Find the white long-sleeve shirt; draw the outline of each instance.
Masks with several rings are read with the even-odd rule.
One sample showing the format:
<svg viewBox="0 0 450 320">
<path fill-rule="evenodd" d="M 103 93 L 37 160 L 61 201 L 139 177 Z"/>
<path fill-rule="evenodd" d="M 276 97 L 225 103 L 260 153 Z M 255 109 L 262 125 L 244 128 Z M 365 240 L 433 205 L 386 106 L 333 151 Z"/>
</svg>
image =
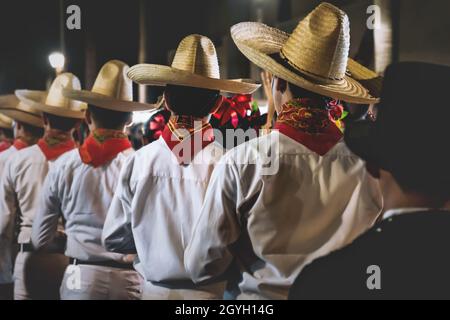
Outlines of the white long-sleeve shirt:
<svg viewBox="0 0 450 320">
<path fill-rule="evenodd" d="M 43 248 L 52 241 L 56 232 L 59 218 L 63 217 L 65 224 L 65 232 L 67 237 L 66 256 L 80 260 L 93 262 L 114 260 L 122 263 L 124 255 L 108 252 L 102 245 L 101 238 L 104 222 L 118 182 L 120 170 L 128 157 L 133 153 L 132 148 L 118 154 L 113 160 L 102 166 L 96 167 L 83 163 L 78 150 L 73 150 L 60 157 L 48 174 L 43 187 L 40 205 L 33 224 L 32 241 L 36 248 Z"/>
<path fill-rule="evenodd" d="M 23 149 L 10 155 L 3 168 L 2 176 L 0 182 L 0 261 L 5 261 L 5 263 L 0 265 L 0 283 L 7 283 L 12 282 L 12 269 L 10 249 L 13 241 L 16 219 L 18 219 L 19 227 L 17 240 L 19 244 L 27 244 L 31 242 L 31 230 L 33 221 L 37 211 L 40 197 L 40 191 L 48 171 L 54 161 L 48 161 L 38 146 L 35 145 L 30 147 Z"/>
<path fill-rule="evenodd" d="M 10 249 L 8 249 L 1 244 L 2 239 L 0 235 L 0 284 L 7 283 L 13 283 L 12 274 L 12 270 L 9 270 L 12 268 L 11 253 Z M 6 163 L 18 150 L 13 146 L 0 153 L 0 183 L 4 174 L 4 170 Z"/>
<path fill-rule="evenodd" d="M 146 280 L 156 286 L 160 284 L 175 291 L 179 288 L 188 289 L 182 285 L 177 286 L 176 282 L 190 282 L 190 277 L 184 266 L 184 251 L 190 239 L 193 227 L 199 215 L 209 180 L 214 167 L 223 154 L 223 149 L 217 143 L 211 143 L 198 153 L 190 165 L 180 165 L 164 140 L 161 138 L 135 153 L 124 167 L 120 179 L 119 184 L 104 227 L 103 237 L 106 248 L 114 252 L 129 253 L 137 252 L 140 261 L 134 266 Z M 223 288 L 221 292 L 212 292 L 220 297 L 223 293 Z M 191 298 L 197 297 L 193 290 Z M 189 290 L 183 290 L 188 293 L 189 298 Z"/>
<path fill-rule="evenodd" d="M 349 243 L 372 225 L 380 214 L 382 202 L 377 182 L 366 173 L 364 163 L 349 151 L 343 142 L 339 143 L 325 155 L 321 157 L 287 136 L 276 131 L 268 135 L 250 141 L 232 150 L 224 156 L 224 163 L 217 166 L 211 178 L 203 208 L 192 238 L 185 254 L 186 267 L 195 281 L 212 280 L 227 269 L 234 259 L 241 269 L 240 292 L 239 298 L 285 299 L 293 282 L 304 266 L 312 260 Z M 270 166 L 264 159 L 272 159 Z"/>
</svg>

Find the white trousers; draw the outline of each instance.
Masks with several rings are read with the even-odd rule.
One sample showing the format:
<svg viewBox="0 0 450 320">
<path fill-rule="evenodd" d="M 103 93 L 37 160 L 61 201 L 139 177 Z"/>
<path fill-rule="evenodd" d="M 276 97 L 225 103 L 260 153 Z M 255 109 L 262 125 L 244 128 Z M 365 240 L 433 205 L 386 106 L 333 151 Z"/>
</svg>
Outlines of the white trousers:
<svg viewBox="0 0 450 320">
<path fill-rule="evenodd" d="M 68 258 L 61 254 L 34 253 L 28 252 L 19 252 L 15 261 L 14 276 L 14 300 L 59 300 L 59 289 L 64 272 L 68 262 Z"/>
<path fill-rule="evenodd" d="M 153 284 L 152 282 L 146 281 L 144 287 L 142 298 L 142 300 L 222 300 L 223 298 L 225 287 L 226 284 L 224 282 L 212 284 L 207 286 L 200 286 L 193 288 L 188 289 L 179 287 L 167 287 L 159 285 Z"/>
<path fill-rule="evenodd" d="M 60 293 L 62 300 L 140 300 L 142 291 L 142 277 L 135 271 L 101 266 L 83 265 L 71 265 L 67 267 L 63 280 L 61 284 Z"/>
</svg>

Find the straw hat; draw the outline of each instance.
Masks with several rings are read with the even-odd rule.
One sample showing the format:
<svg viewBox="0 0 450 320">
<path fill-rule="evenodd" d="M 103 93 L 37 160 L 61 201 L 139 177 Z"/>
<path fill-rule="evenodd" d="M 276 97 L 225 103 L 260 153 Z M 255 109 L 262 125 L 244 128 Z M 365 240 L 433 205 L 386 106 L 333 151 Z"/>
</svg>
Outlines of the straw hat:
<svg viewBox="0 0 450 320">
<path fill-rule="evenodd" d="M 261 86 L 254 83 L 249 83 L 242 80 L 221 80 L 220 75 L 218 59 L 215 47 L 212 41 L 205 36 L 193 34 L 186 37 L 180 42 L 171 67 L 162 65 L 148 64 L 140 64 L 132 67 L 128 73 L 128 77 L 139 84 L 158 86 L 164 86 L 168 84 L 201 88 L 241 94 L 251 94 Z"/>
<path fill-rule="evenodd" d="M 377 75 L 352 60 L 348 63 L 348 58 L 350 43 L 350 36 L 349 19 L 343 11 L 328 3 L 322 3 L 305 18 L 299 24 L 291 35 L 260 23 L 249 22 L 239 23 L 231 28 L 231 35 L 239 50 L 252 62 L 276 76 L 298 86 L 319 94 L 353 103 L 369 104 L 378 102 L 358 80 L 369 80 Z"/>
<path fill-rule="evenodd" d="M 64 97 L 80 101 L 103 108 L 121 112 L 144 111 L 160 107 L 160 104 L 146 104 L 137 102 L 133 102 L 133 87 L 132 82 L 126 75 L 129 69 L 129 66 L 123 62 L 118 60 L 111 60 L 102 67 L 91 91 L 71 89 L 69 88 L 63 90 Z"/>
<path fill-rule="evenodd" d="M 15 95 L 12 94 L 0 96 L 0 113 L 16 121 L 22 122 L 37 127 L 43 127 L 43 123 L 40 112 L 31 106 L 27 103 L 20 101 Z"/>
<path fill-rule="evenodd" d="M 16 95 L 21 101 L 32 104 L 32 107 L 40 111 L 54 115 L 68 118 L 83 119 L 85 114 L 86 104 L 71 100 L 63 96 L 63 89 L 67 88 L 81 90 L 80 80 L 74 75 L 70 73 L 63 73 L 54 80 L 48 92 L 43 91 L 23 90 L 16 90 Z"/>
<path fill-rule="evenodd" d="M 8 117 L 3 115 L 0 112 L 0 128 L 5 129 L 12 129 L 12 124 L 13 120 L 12 119 Z"/>
</svg>

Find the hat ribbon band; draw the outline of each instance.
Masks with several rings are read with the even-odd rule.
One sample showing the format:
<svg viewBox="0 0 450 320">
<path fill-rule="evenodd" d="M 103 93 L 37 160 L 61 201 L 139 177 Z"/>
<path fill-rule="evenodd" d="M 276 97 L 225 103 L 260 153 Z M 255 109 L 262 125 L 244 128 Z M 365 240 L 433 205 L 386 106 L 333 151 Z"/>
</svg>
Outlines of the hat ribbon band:
<svg viewBox="0 0 450 320">
<path fill-rule="evenodd" d="M 281 52 L 271 55 L 272 59 L 273 58 L 279 63 L 290 71 L 296 73 L 301 73 L 302 76 L 308 80 L 313 82 L 317 82 L 320 84 L 328 85 L 333 84 L 340 84 L 344 78 L 336 79 L 338 78 L 328 78 L 308 71 L 301 68 L 294 63 L 288 58 L 285 55 L 282 50 Z"/>
</svg>

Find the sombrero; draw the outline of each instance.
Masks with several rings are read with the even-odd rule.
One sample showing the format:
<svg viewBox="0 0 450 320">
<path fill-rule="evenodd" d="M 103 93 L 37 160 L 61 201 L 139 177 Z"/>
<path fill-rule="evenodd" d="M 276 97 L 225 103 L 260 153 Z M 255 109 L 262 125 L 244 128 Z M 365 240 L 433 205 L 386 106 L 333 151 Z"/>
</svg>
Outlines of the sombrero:
<svg viewBox="0 0 450 320">
<path fill-rule="evenodd" d="M 158 108 L 161 104 L 148 104 L 136 102 L 133 101 L 133 85 L 131 80 L 126 75 L 129 69 L 129 66 L 123 62 L 118 60 L 111 60 L 102 67 L 91 91 L 83 90 L 77 90 L 74 88 L 68 88 L 63 90 L 63 95 L 68 98 L 75 100 L 82 101 L 89 104 L 103 108 L 121 112 L 144 111 Z"/>
<path fill-rule="evenodd" d="M 299 24 L 291 35 L 279 30 L 260 23 L 252 22 L 239 23 L 231 28 L 231 35 L 238 48 L 247 58 L 258 66 L 278 77 L 300 87 L 319 94 L 353 103 L 364 104 L 370 104 L 378 102 L 376 85 L 370 82 L 376 78 L 379 85 L 382 79 L 375 73 L 348 58 L 350 43 L 350 33 L 349 20 L 345 12 L 328 3 L 322 3 L 305 18 Z M 362 84 L 363 81 L 370 84 L 372 92 Z"/>
<path fill-rule="evenodd" d="M 16 121 L 22 122 L 36 127 L 43 127 L 43 123 L 40 112 L 25 102 L 21 101 L 13 94 L 6 95 L 0 96 L 0 113 L 7 117 L 12 119 Z"/>
<path fill-rule="evenodd" d="M 66 88 L 81 90 L 80 80 L 74 75 L 70 73 L 63 73 L 54 80 L 48 92 L 43 91 L 25 90 L 16 90 L 16 96 L 22 101 L 31 104 L 32 107 L 40 111 L 62 117 L 79 119 L 83 119 L 85 115 L 86 104 L 72 100 L 63 96 L 63 89 L 68 89 Z"/>
<path fill-rule="evenodd" d="M 0 128 L 5 129 L 12 129 L 12 125 L 13 119 L 10 118 L 0 113 Z"/>
<path fill-rule="evenodd" d="M 176 52 L 172 65 L 168 66 L 152 64 L 139 64 L 131 68 L 128 72 L 128 77 L 139 84 L 158 86 L 164 86 L 168 84 L 201 88 L 239 94 L 248 94 L 252 93 L 258 89 L 261 85 L 241 80 L 224 80 L 220 79 L 220 75 L 218 59 L 215 47 L 212 41 L 205 36 L 193 34 L 186 37 L 181 41 Z"/>
</svg>

